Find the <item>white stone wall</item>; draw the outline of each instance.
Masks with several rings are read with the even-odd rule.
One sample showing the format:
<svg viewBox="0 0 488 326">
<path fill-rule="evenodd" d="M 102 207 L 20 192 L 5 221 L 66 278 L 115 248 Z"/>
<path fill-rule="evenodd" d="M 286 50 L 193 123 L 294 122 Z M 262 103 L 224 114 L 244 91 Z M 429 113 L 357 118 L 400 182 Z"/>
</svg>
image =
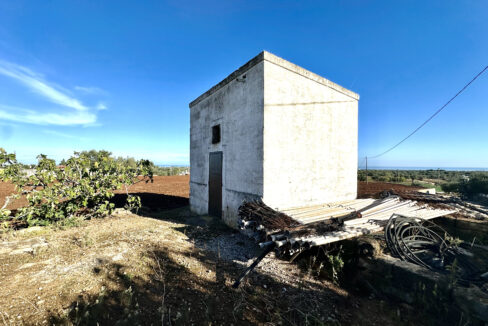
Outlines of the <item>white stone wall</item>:
<svg viewBox="0 0 488 326">
<path fill-rule="evenodd" d="M 241 81 L 233 80 L 215 92 L 194 105 L 190 109 L 190 202 L 191 210 L 199 214 L 208 214 L 208 187 L 209 153 L 215 151 L 223 151 L 223 197 L 222 201 L 224 222 L 232 226 L 236 225 L 237 210 L 243 200 L 247 198 L 257 198 L 262 196 L 263 190 L 262 176 L 263 172 L 263 94 L 264 90 L 263 71 L 263 62 L 260 62 L 238 76 Z M 215 145 L 211 144 L 211 126 L 221 124 L 221 142 Z M 245 81 L 241 78 L 246 75 Z"/>
<path fill-rule="evenodd" d="M 334 89 L 319 81 L 320 77 L 279 58 L 273 56 L 272 61 L 264 61 L 264 180 L 263 199 L 270 207 L 281 209 L 344 200 L 355 199 L 357 195 L 357 148 L 358 126 L 358 104 L 357 95 L 338 86 Z"/>
<path fill-rule="evenodd" d="M 229 225 L 236 226 L 238 208 L 243 200 L 261 198 L 271 207 L 279 209 L 352 199 L 357 197 L 357 165 L 358 95 L 334 83 L 267 52 L 263 52 L 190 104 L 190 165 L 190 203 L 192 211 L 201 214 L 208 214 L 208 192 L 209 152 L 223 151 L 223 186 L 222 193 L 223 219 Z M 211 127 L 217 124 L 221 124 L 221 143 L 211 145 Z"/>
</svg>

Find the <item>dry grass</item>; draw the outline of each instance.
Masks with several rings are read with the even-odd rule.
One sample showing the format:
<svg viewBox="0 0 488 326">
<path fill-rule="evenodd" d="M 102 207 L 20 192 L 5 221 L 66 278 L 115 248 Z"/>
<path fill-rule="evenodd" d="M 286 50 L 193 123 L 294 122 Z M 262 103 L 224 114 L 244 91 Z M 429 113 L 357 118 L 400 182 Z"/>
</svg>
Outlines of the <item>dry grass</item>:
<svg viewBox="0 0 488 326">
<path fill-rule="evenodd" d="M 270 258 L 251 275 L 240 289 L 234 290 L 230 285 L 246 266 L 231 260 L 225 260 L 216 252 L 196 247 L 195 242 L 204 243 L 221 236 L 233 237 L 233 232 L 218 221 L 206 218 L 190 223 L 199 218 L 190 215 L 185 207 L 159 214 L 160 219 L 135 215 L 122 211 L 107 219 L 85 221 L 81 225 L 67 229 L 37 228 L 6 233 L 0 236 L 0 297 L 0 324 L 24 324 L 111 325 L 118 321 L 123 324 L 206 325 L 246 325 L 250 324 L 273 325 L 331 325 L 337 323 L 363 325 L 378 323 L 394 325 L 396 320 L 378 313 L 368 321 L 358 320 L 352 312 L 356 310 L 383 309 L 380 304 L 356 297 L 329 282 L 302 275 L 296 265 Z"/>
</svg>

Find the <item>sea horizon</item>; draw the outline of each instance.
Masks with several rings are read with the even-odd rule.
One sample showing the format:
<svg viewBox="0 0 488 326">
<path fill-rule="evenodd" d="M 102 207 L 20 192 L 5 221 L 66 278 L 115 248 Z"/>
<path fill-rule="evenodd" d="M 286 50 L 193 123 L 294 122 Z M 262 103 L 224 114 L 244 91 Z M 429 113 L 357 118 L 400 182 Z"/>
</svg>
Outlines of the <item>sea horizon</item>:
<svg viewBox="0 0 488 326">
<path fill-rule="evenodd" d="M 464 171 L 468 172 L 477 171 L 488 171 L 488 167 L 482 168 L 484 167 L 405 167 L 383 166 L 371 166 L 367 168 L 370 170 L 435 170 L 456 171 Z M 362 168 L 358 168 L 359 170 L 363 170 L 367 169 L 363 167 Z"/>
</svg>

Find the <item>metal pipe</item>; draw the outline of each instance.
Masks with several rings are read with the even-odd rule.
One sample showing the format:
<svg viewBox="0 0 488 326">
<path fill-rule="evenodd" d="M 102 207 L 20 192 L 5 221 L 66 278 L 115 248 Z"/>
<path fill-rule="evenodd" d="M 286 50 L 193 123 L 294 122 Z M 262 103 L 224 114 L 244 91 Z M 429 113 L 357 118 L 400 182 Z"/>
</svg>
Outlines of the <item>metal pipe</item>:
<svg viewBox="0 0 488 326">
<path fill-rule="evenodd" d="M 275 246 L 276 245 L 272 244 L 265 248 L 265 249 L 256 259 L 238 278 L 234 283 L 232 286 L 234 288 L 238 288 L 243 279 L 263 260 L 275 247 Z"/>
</svg>

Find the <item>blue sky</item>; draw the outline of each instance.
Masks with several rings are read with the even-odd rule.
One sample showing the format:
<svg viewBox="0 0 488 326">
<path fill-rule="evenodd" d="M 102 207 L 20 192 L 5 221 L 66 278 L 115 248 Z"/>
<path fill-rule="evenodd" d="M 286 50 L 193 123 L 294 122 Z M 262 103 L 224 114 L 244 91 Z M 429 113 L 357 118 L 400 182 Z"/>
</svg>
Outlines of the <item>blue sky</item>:
<svg viewBox="0 0 488 326">
<path fill-rule="evenodd" d="M 484 1 L 212 1 L 143 1 L 6 1 L 0 0 L 0 146 L 16 153 L 21 161 L 34 162 L 37 154 L 44 153 L 58 160 L 71 154 L 73 150 L 106 149 L 117 155 L 149 158 L 159 164 L 188 164 L 189 148 L 189 114 L 188 103 L 262 50 L 267 50 L 331 80 L 360 94 L 359 111 L 359 157 L 374 156 L 396 143 L 433 113 L 488 63 L 488 2 Z M 430 123 L 397 149 L 369 163 L 375 166 L 488 167 L 488 72 Z"/>
</svg>

